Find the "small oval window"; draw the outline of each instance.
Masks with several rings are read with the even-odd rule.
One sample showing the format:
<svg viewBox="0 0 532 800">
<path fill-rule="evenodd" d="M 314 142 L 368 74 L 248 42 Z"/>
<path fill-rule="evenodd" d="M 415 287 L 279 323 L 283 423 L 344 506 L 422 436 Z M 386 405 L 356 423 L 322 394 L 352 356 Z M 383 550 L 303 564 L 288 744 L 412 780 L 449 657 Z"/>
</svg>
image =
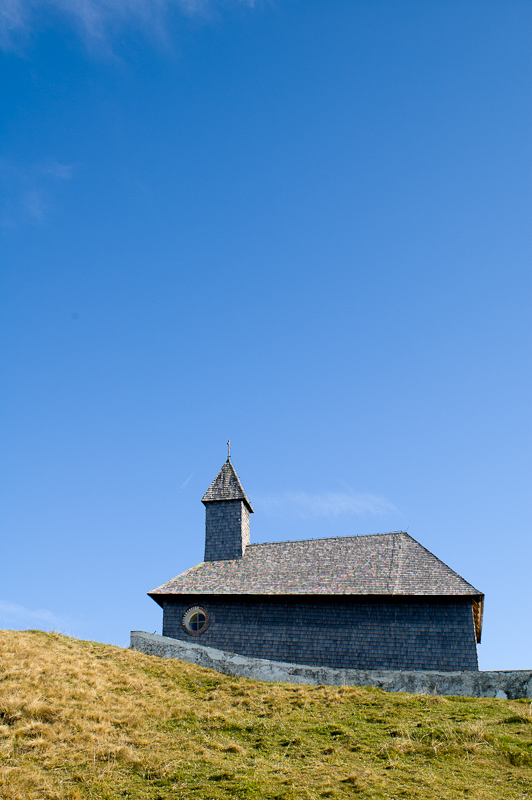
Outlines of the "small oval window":
<svg viewBox="0 0 532 800">
<path fill-rule="evenodd" d="M 183 616 L 183 625 L 186 631 L 193 634 L 201 634 L 205 629 L 208 622 L 208 615 L 206 610 L 201 607 L 195 606 L 188 609 Z"/>
</svg>

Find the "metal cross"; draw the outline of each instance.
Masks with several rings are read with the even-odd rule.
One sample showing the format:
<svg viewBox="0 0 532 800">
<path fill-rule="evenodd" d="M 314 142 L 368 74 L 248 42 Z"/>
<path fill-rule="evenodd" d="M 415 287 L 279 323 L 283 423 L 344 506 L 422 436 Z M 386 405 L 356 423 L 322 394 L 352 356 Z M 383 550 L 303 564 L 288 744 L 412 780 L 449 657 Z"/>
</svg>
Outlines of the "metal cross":
<svg viewBox="0 0 532 800">
<path fill-rule="evenodd" d="M 228 461 L 231 457 L 230 452 L 231 449 L 230 440 L 227 441 L 228 451 Z"/>
</svg>

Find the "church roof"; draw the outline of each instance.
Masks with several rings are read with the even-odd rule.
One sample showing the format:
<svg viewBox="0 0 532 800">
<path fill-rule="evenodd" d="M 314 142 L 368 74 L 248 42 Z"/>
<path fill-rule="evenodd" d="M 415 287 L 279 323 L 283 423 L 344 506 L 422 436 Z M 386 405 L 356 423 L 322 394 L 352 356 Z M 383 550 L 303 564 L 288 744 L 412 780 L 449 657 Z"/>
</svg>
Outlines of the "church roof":
<svg viewBox="0 0 532 800">
<path fill-rule="evenodd" d="M 202 499 L 202 503 L 230 500 L 243 500 L 251 513 L 253 510 L 229 457 L 213 481 Z"/>
<path fill-rule="evenodd" d="M 404 531 L 383 534 L 247 545 L 243 557 L 233 560 L 203 562 L 181 574 L 149 593 L 158 602 L 161 595 L 214 594 L 222 595 L 279 594 L 345 595 L 470 596 L 479 599 L 483 597 L 481 593 Z M 218 491 L 215 485 L 228 464 L 235 476 L 243 496 L 247 500 L 229 461 L 224 466 L 202 501 L 230 498 L 210 496 Z"/>
</svg>

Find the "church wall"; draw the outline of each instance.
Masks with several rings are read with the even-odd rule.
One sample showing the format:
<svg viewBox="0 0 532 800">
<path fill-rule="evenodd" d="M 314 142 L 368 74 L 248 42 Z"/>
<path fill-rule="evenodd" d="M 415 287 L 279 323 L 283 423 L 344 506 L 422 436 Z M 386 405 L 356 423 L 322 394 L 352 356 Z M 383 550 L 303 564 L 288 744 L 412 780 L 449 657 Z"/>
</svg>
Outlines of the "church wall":
<svg viewBox="0 0 532 800">
<path fill-rule="evenodd" d="M 309 665 L 351 669 L 450 670 L 478 670 L 478 665 L 471 599 L 458 597 L 442 598 L 339 597 L 239 596 L 178 596 L 164 599 L 163 635 L 248 656 Z M 200 635 L 188 634 L 182 626 L 183 613 L 194 605 L 206 608 L 209 618 L 208 627 Z"/>
</svg>

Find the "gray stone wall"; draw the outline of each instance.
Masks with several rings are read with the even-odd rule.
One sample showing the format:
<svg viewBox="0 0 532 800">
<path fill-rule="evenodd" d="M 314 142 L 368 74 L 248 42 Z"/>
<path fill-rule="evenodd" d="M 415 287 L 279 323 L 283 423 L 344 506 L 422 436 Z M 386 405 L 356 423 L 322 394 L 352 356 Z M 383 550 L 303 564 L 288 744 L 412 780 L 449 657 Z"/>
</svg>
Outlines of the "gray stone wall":
<svg viewBox="0 0 532 800">
<path fill-rule="evenodd" d="M 298 684 L 371 686 L 394 692 L 407 692 L 415 694 L 433 694 L 496 698 L 505 699 L 532 698 L 532 671 L 501 671 L 497 672 L 459 671 L 454 672 L 334 669 L 255 659 L 203 646 L 191 641 L 182 641 L 134 630 L 131 634 L 131 648 L 155 656 L 178 659 L 212 669 L 224 674 L 264 681 L 280 681 Z"/>
<path fill-rule="evenodd" d="M 242 557 L 246 547 L 250 542 L 249 510 L 242 500 L 225 500 L 218 502 L 206 502 L 206 516 L 205 561 L 228 560 Z"/>
<path fill-rule="evenodd" d="M 292 596 L 214 596 L 192 595 L 165 598 L 162 635 L 250 657 L 317 666 L 348 669 L 453 670 L 478 670 L 478 665 L 471 599 L 458 597 L 444 598 L 404 598 Z M 207 611 L 209 620 L 207 629 L 199 635 L 187 633 L 182 624 L 183 613 L 193 605 L 203 606 Z"/>
</svg>

